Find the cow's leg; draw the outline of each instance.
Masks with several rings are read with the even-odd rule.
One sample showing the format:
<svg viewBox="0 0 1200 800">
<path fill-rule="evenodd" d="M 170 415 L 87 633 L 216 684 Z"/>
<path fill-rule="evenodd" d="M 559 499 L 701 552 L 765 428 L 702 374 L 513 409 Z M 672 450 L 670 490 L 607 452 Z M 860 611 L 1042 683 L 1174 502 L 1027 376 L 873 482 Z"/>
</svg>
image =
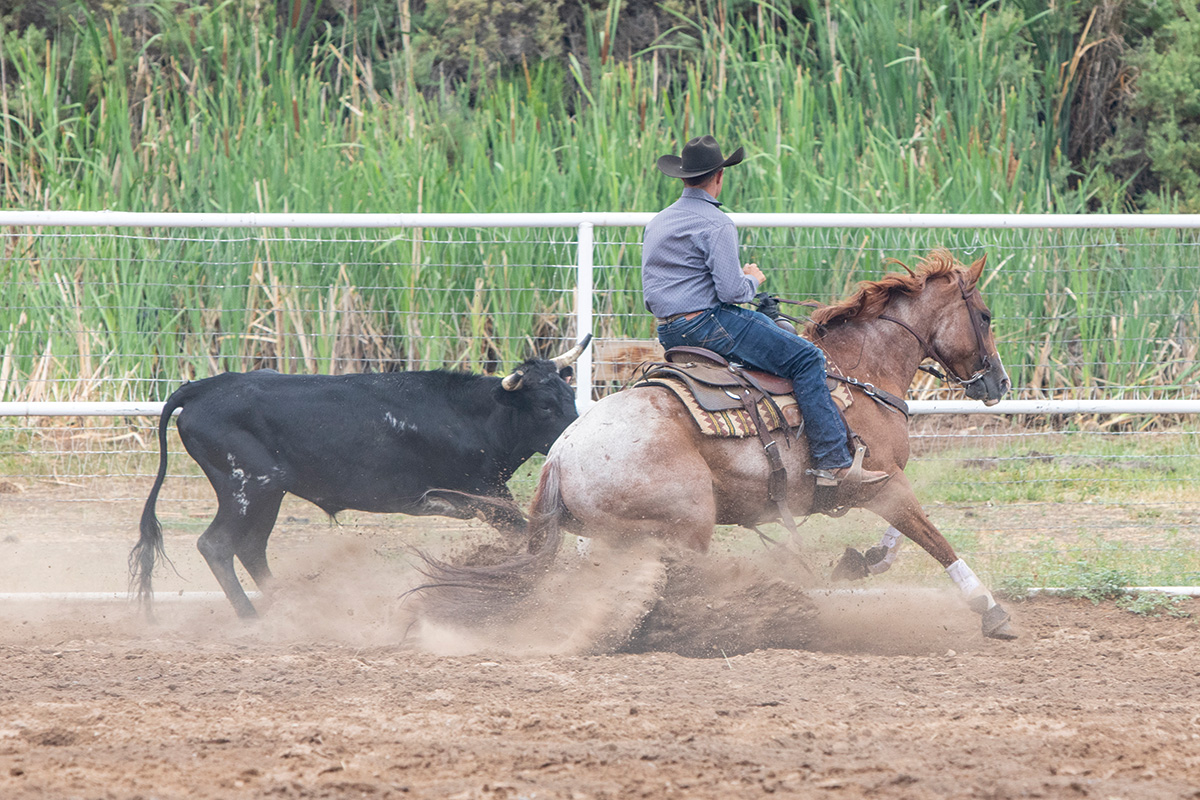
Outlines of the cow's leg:
<svg viewBox="0 0 1200 800">
<path fill-rule="evenodd" d="M 268 495 L 249 497 L 245 512 L 244 524 L 238 526 L 238 531 L 233 540 L 235 554 L 255 582 L 260 591 L 269 595 L 272 581 L 272 575 L 267 562 L 266 551 L 268 540 L 275 524 L 283 497 L 283 493 L 273 493 Z"/>
<path fill-rule="evenodd" d="M 1012 628 L 1009 615 L 995 600 L 991 593 L 979 580 L 969 566 L 958 557 L 950 544 L 923 512 L 904 473 L 896 473 L 880 492 L 865 506 L 881 516 L 895 528 L 922 547 L 941 564 L 958 587 L 971 608 L 982 616 L 983 633 L 988 637 L 1000 639 L 1014 639 L 1016 635 Z"/>
<path fill-rule="evenodd" d="M 221 497 L 216 516 L 197 542 L 197 546 L 239 617 L 252 618 L 257 616 L 257 612 L 247 596 L 236 575 L 233 560 L 236 552 L 235 545 L 243 526 L 242 507 L 236 502 Z"/>
<path fill-rule="evenodd" d="M 201 441 L 194 434 L 188 451 L 202 468 L 217 494 L 218 504 L 217 514 L 196 545 L 206 560 L 236 612 L 242 618 L 256 618 L 257 612 L 242 587 L 234 569 L 234 556 L 239 558 L 261 590 L 271 577 L 265 556 L 266 543 L 277 516 L 282 499 L 287 490 L 273 454 L 252 436 L 238 442 L 236 451 L 224 441 Z"/>
</svg>

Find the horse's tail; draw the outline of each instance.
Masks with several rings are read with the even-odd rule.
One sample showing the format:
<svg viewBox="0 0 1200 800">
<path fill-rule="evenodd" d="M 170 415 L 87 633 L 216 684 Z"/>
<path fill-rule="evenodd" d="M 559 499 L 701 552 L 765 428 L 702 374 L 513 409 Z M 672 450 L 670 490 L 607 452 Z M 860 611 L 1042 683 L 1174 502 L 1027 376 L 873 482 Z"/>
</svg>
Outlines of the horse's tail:
<svg viewBox="0 0 1200 800">
<path fill-rule="evenodd" d="M 148 619 L 153 619 L 152 601 L 153 597 L 152 578 L 156 557 L 170 564 L 165 552 L 161 526 L 156 516 L 156 505 L 158 496 L 166 476 L 168 462 L 167 439 L 167 427 L 174 412 L 183 406 L 185 399 L 192 392 L 185 392 L 186 386 L 174 392 L 165 404 L 159 420 L 158 437 L 160 455 L 158 471 L 140 520 L 140 537 L 128 556 L 130 578 L 129 591 L 135 594 Z"/>
<path fill-rule="evenodd" d="M 531 504 L 528 525 L 528 551 L 544 560 L 547 568 L 556 556 L 562 541 L 561 522 L 567 509 L 561 495 L 560 468 L 557 458 L 547 458 L 539 477 L 539 483 Z"/>
<path fill-rule="evenodd" d="M 421 553 L 419 570 L 429 581 L 410 591 L 421 596 L 422 613 L 432 618 L 458 621 L 502 617 L 512 612 L 519 601 L 537 587 L 556 559 L 562 540 L 561 522 L 565 509 L 560 490 L 558 461 L 552 457 L 545 462 L 532 503 L 527 528 L 527 550 L 493 564 L 453 564 Z"/>
</svg>

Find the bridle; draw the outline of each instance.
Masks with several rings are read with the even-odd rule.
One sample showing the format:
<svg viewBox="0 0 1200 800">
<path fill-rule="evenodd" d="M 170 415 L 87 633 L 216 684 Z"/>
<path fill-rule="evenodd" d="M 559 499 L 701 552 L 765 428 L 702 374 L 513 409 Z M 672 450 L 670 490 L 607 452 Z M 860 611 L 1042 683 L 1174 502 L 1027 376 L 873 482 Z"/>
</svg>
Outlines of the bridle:
<svg viewBox="0 0 1200 800">
<path fill-rule="evenodd" d="M 949 365 L 924 338 L 906 323 L 894 317 L 881 313 L 878 318 L 897 324 L 913 335 L 924 350 L 924 355 L 936 361 L 941 367 L 945 374 L 931 366 L 923 366 L 918 368 L 944 381 L 952 381 L 964 387 L 970 386 L 983 378 L 992 368 L 991 359 L 985 345 L 984 323 L 981 312 L 970 303 L 969 297 L 972 292 L 968 292 L 960 273 L 955 273 L 962 299 L 966 303 L 969 317 L 976 338 L 978 353 L 983 366 L 967 379 L 959 377 Z"/>
<path fill-rule="evenodd" d="M 892 316 L 881 314 L 877 318 L 894 323 L 908 331 L 920 344 L 926 357 L 933 359 L 940 365 L 944 373 L 931 365 L 922 365 L 917 368 L 945 381 L 952 381 L 964 387 L 972 385 L 985 377 L 992 369 L 992 360 L 985 344 L 985 324 L 980 311 L 970 303 L 970 296 L 977 293 L 973 286 L 971 291 L 967 290 L 961 273 L 954 272 L 960 295 L 967 307 L 969 319 L 976 339 L 978 353 L 981 363 L 981 368 L 965 379 L 958 376 L 950 366 L 922 336 L 908 324 Z M 798 324 L 801 320 L 783 313 L 778 308 L 779 302 L 795 305 L 811 305 L 806 301 L 787 300 L 761 292 L 755 299 L 757 309 L 773 320 L 785 319 Z"/>
</svg>

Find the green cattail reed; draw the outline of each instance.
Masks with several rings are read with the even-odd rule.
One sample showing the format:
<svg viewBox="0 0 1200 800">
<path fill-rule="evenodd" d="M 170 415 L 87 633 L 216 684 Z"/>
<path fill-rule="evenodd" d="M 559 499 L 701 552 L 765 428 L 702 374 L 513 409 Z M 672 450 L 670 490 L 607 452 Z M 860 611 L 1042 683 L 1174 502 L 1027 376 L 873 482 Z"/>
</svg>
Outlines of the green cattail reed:
<svg viewBox="0 0 1200 800">
<path fill-rule="evenodd" d="M 277 37 L 274 21 L 242 3 L 186 11 L 151 5 L 163 33 L 145 44 L 134 42 L 106 19 L 85 16 L 76 31 L 56 39 L 4 32 L 4 189 L 10 207 L 147 211 L 431 212 L 654 211 L 673 201 L 680 187 L 653 171 L 654 158 L 704 131 L 748 149 L 722 200 L 732 212 L 1074 212 L 1088 209 L 1090 176 L 1068 178 L 1058 150 L 1063 132 L 1053 109 L 1064 85 L 1034 65 L 1069 59 L 1071 43 L 1047 35 L 1019 4 L 930 6 L 896 0 L 758 5 L 740 17 L 716 0 L 702 1 L 641 54 L 612 47 L 622 7 L 614 1 L 588 18 L 588 46 L 576 59 L 523 63 L 506 75 L 475 58 L 462 80 L 420 85 L 411 48 L 389 53 L 363 43 L 408 37 L 359 14 L 341 37 L 289 26 Z M 541 342 L 537 328 L 572 337 L 572 231 L 425 231 L 418 232 L 170 231 L 153 240 L 111 231 L 40 238 L 13 231 L 0 270 L 6 296 L 3 399 L 18 399 L 32 375 L 61 370 L 65 387 L 106 376 L 122 376 L 121 390 L 158 396 L 178 380 L 228 368 L 343 369 L 343 354 L 358 353 L 376 368 L 416 368 L 517 360 Z M 987 289 L 1014 384 L 1051 392 L 1074 384 L 1091 393 L 1112 386 L 1176 386 L 1198 326 L 1193 309 L 1196 279 L 1178 232 L 1100 234 L 752 230 L 743 233 L 747 256 L 761 261 L 779 295 L 827 301 L 882 273 L 885 256 L 912 261 L 936 245 L 987 251 L 1004 264 Z M 597 230 L 597 334 L 649 338 L 653 333 L 639 296 L 640 230 Z M 60 292 L 56 273 L 78 289 Z"/>
</svg>

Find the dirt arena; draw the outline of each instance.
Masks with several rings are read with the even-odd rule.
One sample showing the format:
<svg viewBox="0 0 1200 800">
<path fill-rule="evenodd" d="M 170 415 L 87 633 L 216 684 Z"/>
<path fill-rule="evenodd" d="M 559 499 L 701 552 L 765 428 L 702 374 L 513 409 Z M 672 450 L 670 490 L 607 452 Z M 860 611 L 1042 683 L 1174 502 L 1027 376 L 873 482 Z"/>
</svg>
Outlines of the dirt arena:
<svg viewBox="0 0 1200 800">
<path fill-rule="evenodd" d="M 280 590 L 258 623 L 238 623 L 223 599 L 158 603 L 158 624 L 148 626 L 128 603 L 9 600 L 0 605 L 0 798 L 516 798 L 743 797 L 764 795 L 843 798 L 1200 798 L 1200 628 L 1194 618 L 1141 618 L 1107 603 L 1045 598 L 1010 605 L 1023 637 L 1013 643 L 983 640 L 977 620 L 952 593 L 875 580 L 864 592 L 813 590 L 800 646 L 769 647 L 696 659 L 673 652 L 620 653 L 594 633 L 647 602 L 638 561 L 589 556 L 589 570 L 568 581 L 587 601 L 549 603 L 558 621 L 522 644 L 464 640 L 449 629 L 415 638 L 396 588 L 413 579 L 407 562 L 380 548 L 368 525 L 331 531 L 324 522 L 291 518 L 271 544 Z M 12 528 L 10 517 L 0 523 L 0 576 L 9 591 L 104 590 L 119 573 L 132 536 L 71 533 L 96 526 L 66 524 L 48 542 Z M 180 574 L 165 573 L 160 591 L 215 589 L 194 549 L 195 533 L 175 532 L 166 543 Z M 792 599 L 767 585 L 757 596 L 738 595 L 735 610 L 766 642 Z M 719 615 L 721 599 L 700 608 Z M 756 615 L 775 622 L 753 627 Z"/>
</svg>

